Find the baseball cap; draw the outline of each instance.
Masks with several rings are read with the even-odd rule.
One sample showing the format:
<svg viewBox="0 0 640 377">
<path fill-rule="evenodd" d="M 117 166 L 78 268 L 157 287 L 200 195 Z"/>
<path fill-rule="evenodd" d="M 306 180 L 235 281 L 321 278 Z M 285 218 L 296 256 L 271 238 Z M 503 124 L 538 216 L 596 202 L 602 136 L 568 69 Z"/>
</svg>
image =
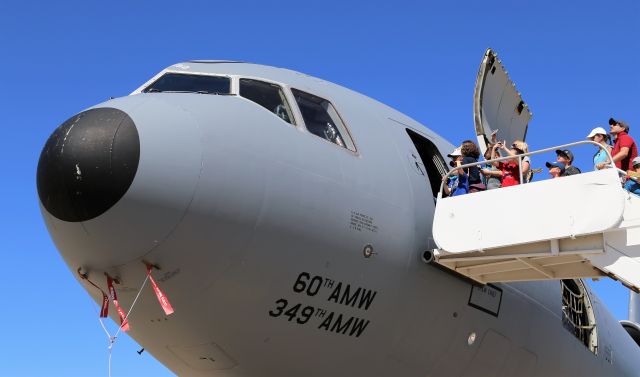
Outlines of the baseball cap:
<svg viewBox="0 0 640 377">
<path fill-rule="evenodd" d="M 598 134 L 601 134 L 606 136 L 608 134 L 606 130 L 602 127 L 596 127 L 588 134 L 587 138 L 589 139 L 593 137 Z"/>
<path fill-rule="evenodd" d="M 625 128 L 626 131 L 629 131 L 629 126 L 625 121 L 621 120 L 617 120 L 613 118 L 610 118 L 608 122 L 610 124 L 608 125 L 613 125 L 618 124 L 624 128 Z"/>
<path fill-rule="evenodd" d="M 461 156 L 461 148 L 455 148 L 454 151 L 447 155 L 447 156 L 452 158 L 456 157 Z"/>
<path fill-rule="evenodd" d="M 555 151 L 557 155 L 562 155 L 569 159 L 569 160 L 571 163 L 574 159 L 573 153 L 570 150 L 566 149 L 564 150 L 557 150 Z"/>
<path fill-rule="evenodd" d="M 640 164 L 640 155 L 639 157 L 635 157 L 632 161 L 632 166 L 634 166 L 635 168 L 635 166 Z"/>
<path fill-rule="evenodd" d="M 555 168 L 559 168 L 562 174 L 565 170 L 565 166 L 561 163 L 557 162 L 553 161 L 555 162 L 546 162 L 546 167 L 550 169 Z"/>
</svg>

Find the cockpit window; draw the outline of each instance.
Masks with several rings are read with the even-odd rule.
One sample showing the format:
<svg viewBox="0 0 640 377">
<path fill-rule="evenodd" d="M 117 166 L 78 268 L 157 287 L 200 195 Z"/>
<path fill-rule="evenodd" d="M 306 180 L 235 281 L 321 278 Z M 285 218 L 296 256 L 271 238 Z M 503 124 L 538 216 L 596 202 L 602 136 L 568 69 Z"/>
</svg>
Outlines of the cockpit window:
<svg viewBox="0 0 640 377">
<path fill-rule="evenodd" d="M 283 91 L 280 86 L 273 84 L 261 81 L 249 79 L 240 79 L 239 92 L 240 96 L 248 99 L 258 104 L 279 117 L 286 122 L 291 124 L 295 124 L 290 107 L 287 101 Z"/>
<path fill-rule="evenodd" d="M 230 78 L 226 77 L 188 74 L 166 73 L 157 80 L 143 90 L 144 93 L 163 92 L 189 92 L 207 94 L 230 94 L 231 82 Z"/>
<path fill-rule="evenodd" d="M 296 89 L 292 89 L 295 99 L 299 107 L 304 121 L 308 131 L 318 136 L 347 149 L 355 152 L 355 147 L 341 119 L 332 104 L 328 101 L 319 97 Z"/>
</svg>

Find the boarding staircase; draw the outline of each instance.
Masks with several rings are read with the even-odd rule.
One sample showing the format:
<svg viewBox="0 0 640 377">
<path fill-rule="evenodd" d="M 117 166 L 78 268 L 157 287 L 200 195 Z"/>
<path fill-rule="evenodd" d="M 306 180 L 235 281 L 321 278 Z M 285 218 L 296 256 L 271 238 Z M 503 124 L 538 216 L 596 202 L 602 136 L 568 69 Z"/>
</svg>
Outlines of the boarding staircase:
<svg viewBox="0 0 640 377">
<path fill-rule="evenodd" d="M 622 188 L 621 177 L 626 173 L 613 167 L 607 169 L 453 197 L 444 197 L 441 190 L 437 201 L 433 225 L 433 237 L 438 249 L 433 250 L 434 262 L 479 283 L 568 279 L 573 278 L 596 278 L 607 276 L 618 280 L 637 293 L 640 289 L 640 198 Z M 592 142 L 582 141 L 520 155 L 518 159 L 521 164 L 522 157 Z M 477 165 L 468 163 L 461 168 Z M 455 168 L 447 174 L 454 174 Z M 500 161 L 508 158 L 491 160 Z"/>
</svg>

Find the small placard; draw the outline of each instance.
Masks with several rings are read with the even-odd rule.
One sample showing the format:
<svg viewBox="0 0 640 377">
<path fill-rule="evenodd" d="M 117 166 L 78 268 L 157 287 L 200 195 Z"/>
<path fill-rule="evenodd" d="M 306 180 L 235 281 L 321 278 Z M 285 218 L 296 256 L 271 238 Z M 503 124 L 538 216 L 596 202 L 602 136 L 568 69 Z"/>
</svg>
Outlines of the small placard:
<svg viewBox="0 0 640 377">
<path fill-rule="evenodd" d="M 487 284 L 483 286 L 472 286 L 468 305 L 497 317 L 499 313 L 502 297 L 502 289 L 491 284 Z"/>
</svg>

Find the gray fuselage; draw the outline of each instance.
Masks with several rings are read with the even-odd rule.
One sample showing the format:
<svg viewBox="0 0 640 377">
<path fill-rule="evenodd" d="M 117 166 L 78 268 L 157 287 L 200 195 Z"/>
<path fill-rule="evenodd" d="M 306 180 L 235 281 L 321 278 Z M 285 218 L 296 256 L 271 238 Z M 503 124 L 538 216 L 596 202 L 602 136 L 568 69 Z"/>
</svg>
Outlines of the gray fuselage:
<svg viewBox="0 0 640 377">
<path fill-rule="evenodd" d="M 593 293 L 589 292 L 597 323 L 598 345 L 594 354 L 563 326 L 560 282 L 497 284 L 501 292 L 496 312 L 469 305 L 472 284 L 421 260 L 424 251 L 434 247 L 430 238 L 435 204 L 431 184 L 415 163 L 418 153 L 407 128 L 431 141 L 444 156 L 454 146 L 414 120 L 374 100 L 334 84 L 288 70 L 251 64 L 190 62 L 168 68 L 175 72 L 217 74 L 233 78 L 251 78 L 281 85 L 293 109 L 295 126 L 240 95 L 217 95 L 190 93 L 135 93 L 93 107 L 118 109 L 130 116 L 139 134 L 139 162 L 134 179 L 123 197 L 103 214 L 85 221 L 62 221 L 43 208 L 44 219 L 59 250 L 72 272 L 81 267 L 93 281 L 104 287 L 103 271 L 120 278 L 118 293 L 124 309 L 129 307 L 145 275 L 144 260 L 162 267 L 154 273 L 176 312 L 166 318 L 148 286 L 130 316 L 131 337 L 178 375 L 198 376 L 637 376 L 640 369 L 640 350 Z M 356 152 L 314 135 L 306 129 L 289 88 L 294 88 L 322 97 L 334 105 L 352 137 Z M 97 302 L 102 300 L 98 290 L 79 280 Z"/>
</svg>

